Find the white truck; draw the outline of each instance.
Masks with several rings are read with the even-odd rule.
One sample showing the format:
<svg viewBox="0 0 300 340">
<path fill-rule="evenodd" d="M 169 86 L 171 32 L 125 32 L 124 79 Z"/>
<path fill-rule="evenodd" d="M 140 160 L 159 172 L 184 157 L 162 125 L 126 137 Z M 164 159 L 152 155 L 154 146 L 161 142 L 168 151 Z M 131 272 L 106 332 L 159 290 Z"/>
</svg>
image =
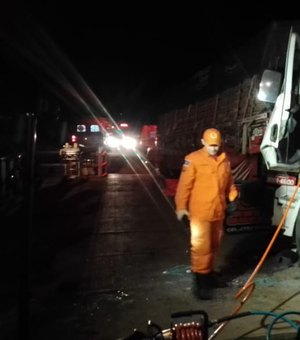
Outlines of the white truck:
<svg viewBox="0 0 300 340">
<path fill-rule="evenodd" d="M 291 27 L 287 48 L 284 72 L 280 72 L 271 70 L 265 70 L 260 83 L 260 88 L 257 96 L 259 100 L 269 103 L 273 106 L 268 124 L 267 124 L 260 149 L 268 171 L 273 171 L 277 173 L 277 178 L 281 179 L 280 186 L 276 189 L 275 194 L 272 222 L 273 225 L 278 225 L 287 206 L 296 188 L 299 179 L 300 165 L 300 37 Z M 288 211 L 283 227 L 283 234 L 290 237 L 294 237 L 296 242 L 298 254 L 300 254 L 300 189 L 296 195 Z"/>
</svg>

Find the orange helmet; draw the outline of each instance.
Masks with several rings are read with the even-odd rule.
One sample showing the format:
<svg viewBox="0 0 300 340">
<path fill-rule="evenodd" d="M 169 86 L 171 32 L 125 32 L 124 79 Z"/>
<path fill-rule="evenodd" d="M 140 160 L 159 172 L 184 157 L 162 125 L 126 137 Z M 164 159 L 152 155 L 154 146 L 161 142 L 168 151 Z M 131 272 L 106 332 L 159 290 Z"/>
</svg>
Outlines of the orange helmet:
<svg viewBox="0 0 300 340">
<path fill-rule="evenodd" d="M 206 129 L 203 134 L 203 137 L 202 137 L 206 144 L 211 145 L 215 145 L 219 146 L 221 145 L 222 139 L 220 131 L 214 128 L 208 128 L 210 129 Z"/>
</svg>

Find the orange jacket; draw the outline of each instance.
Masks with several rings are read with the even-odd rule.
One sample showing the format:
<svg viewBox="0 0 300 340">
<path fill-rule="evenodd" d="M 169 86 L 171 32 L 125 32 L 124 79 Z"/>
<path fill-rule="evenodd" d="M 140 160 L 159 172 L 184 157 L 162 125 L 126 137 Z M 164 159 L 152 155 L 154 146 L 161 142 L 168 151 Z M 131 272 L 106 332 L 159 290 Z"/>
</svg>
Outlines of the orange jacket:
<svg viewBox="0 0 300 340">
<path fill-rule="evenodd" d="M 236 199 L 238 195 L 238 191 L 233 182 L 231 171 L 230 163 L 225 153 L 221 153 L 216 159 L 208 154 L 205 148 L 201 148 L 200 150 L 193 152 L 186 156 L 178 184 L 175 197 L 176 211 L 184 209 L 188 210 L 192 217 L 196 217 L 204 221 L 210 221 L 221 220 L 225 218 L 226 200 L 232 201 Z"/>
</svg>

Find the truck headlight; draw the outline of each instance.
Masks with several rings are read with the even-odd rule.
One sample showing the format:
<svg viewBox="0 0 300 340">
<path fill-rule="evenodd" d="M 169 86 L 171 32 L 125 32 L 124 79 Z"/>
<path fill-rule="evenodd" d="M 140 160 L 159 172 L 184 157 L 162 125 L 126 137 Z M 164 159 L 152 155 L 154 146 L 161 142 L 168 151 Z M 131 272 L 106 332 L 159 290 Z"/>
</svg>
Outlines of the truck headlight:
<svg viewBox="0 0 300 340">
<path fill-rule="evenodd" d="M 109 136 L 105 138 L 104 143 L 105 144 L 110 147 L 113 148 L 118 148 L 120 145 L 120 141 L 121 143 L 120 139 L 113 136 Z"/>
<path fill-rule="evenodd" d="M 136 148 L 137 144 L 137 140 L 131 137 L 125 136 L 124 135 L 121 141 L 121 144 L 124 148 L 129 150 L 132 149 L 134 150 Z"/>
</svg>

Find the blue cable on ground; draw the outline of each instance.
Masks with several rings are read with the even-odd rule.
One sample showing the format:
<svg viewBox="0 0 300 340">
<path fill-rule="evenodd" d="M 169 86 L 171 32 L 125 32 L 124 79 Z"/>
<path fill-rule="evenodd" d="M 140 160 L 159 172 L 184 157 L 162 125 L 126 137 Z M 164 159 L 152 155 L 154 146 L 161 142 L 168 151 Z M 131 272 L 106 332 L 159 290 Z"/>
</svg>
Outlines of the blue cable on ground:
<svg viewBox="0 0 300 340">
<path fill-rule="evenodd" d="M 300 328 L 299 324 L 297 324 L 291 320 L 285 318 L 285 315 L 292 314 L 300 315 L 300 312 L 292 311 L 288 311 L 277 315 L 273 320 L 269 326 L 266 340 L 270 340 L 271 338 L 271 332 L 273 328 L 273 327 L 278 320 L 281 319 L 288 322 L 291 326 L 297 330 L 297 337 L 298 339 L 299 328 Z"/>
<path fill-rule="evenodd" d="M 300 312 L 294 311 L 287 311 L 282 313 L 278 313 L 261 311 L 250 311 L 251 315 L 262 315 L 273 316 L 274 318 L 268 328 L 268 337 L 270 333 L 273 327 L 278 320 L 281 319 L 286 322 L 290 324 L 291 326 L 297 330 L 298 330 L 300 326 L 296 323 L 288 318 L 284 317 L 284 315 L 293 314 L 300 315 Z M 268 338 L 266 339 L 269 340 Z"/>
<path fill-rule="evenodd" d="M 209 322 L 209 326 L 212 326 L 213 324 L 217 324 L 222 322 L 239 318 L 251 315 L 261 315 L 270 316 L 274 317 L 274 318 L 268 327 L 266 338 L 266 340 L 271 340 L 271 333 L 273 328 L 275 324 L 278 320 L 282 320 L 286 322 L 297 331 L 297 335 L 296 339 L 300 340 L 300 322 L 298 323 L 297 323 L 290 319 L 284 316 L 287 315 L 292 315 L 290 314 L 300 315 L 300 312 L 296 311 L 288 311 L 281 313 L 277 313 L 269 311 L 247 311 L 249 312 L 245 312 L 238 314 L 232 315 L 220 318 L 220 319 L 212 321 Z"/>
</svg>

